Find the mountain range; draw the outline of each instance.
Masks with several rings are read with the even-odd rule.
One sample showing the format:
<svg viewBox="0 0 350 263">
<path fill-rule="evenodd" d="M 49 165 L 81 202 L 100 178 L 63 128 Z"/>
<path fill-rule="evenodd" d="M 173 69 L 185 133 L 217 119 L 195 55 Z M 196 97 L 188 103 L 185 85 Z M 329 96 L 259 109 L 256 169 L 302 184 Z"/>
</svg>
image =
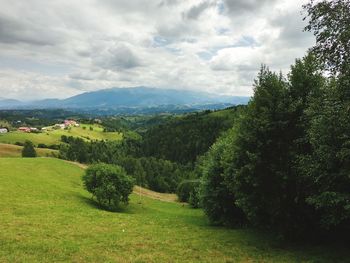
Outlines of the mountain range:
<svg viewBox="0 0 350 263">
<path fill-rule="evenodd" d="M 164 89 L 145 87 L 134 87 L 130 88 L 113 88 L 84 93 L 65 99 L 47 99 L 35 101 L 25 102 L 17 100 L 0 98 L 0 109 L 27 109 L 62 108 L 79 110 L 80 109 L 89 110 L 93 109 L 114 110 L 129 108 L 154 108 L 170 106 L 173 108 L 194 108 L 205 109 L 206 105 L 211 109 L 216 107 L 220 108 L 232 105 L 245 104 L 249 101 L 249 97 L 237 96 L 224 96 L 208 93 L 184 90 Z"/>
</svg>

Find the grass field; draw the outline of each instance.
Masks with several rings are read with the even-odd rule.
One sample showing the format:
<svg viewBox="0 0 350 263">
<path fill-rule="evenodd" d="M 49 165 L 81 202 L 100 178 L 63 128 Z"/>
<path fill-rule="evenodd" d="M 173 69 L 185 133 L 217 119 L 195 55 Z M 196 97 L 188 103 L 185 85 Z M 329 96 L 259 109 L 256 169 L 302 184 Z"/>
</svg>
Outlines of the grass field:
<svg viewBox="0 0 350 263">
<path fill-rule="evenodd" d="M 342 262 L 348 262 L 350 251 L 329 248 L 301 246 L 297 248 L 278 243 L 265 235 L 249 230 L 238 230 L 209 226 L 202 211 L 191 209 L 178 203 L 161 201 L 143 197 L 140 205 L 138 195 L 132 195 L 130 205 L 118 212 L 110 212 L 99 209 L 82 188 L 80 177 L 84 170 L 75 165 L 54 158 L 0 158 L 0 262 L 51 262 L 55 261 L 74 262 Z"/>
<path fill-rule="evenodd" d="M 13 144 L 17 142 L 23 142 L 27 140 L 32 141 L 36 145 L 40 143 L 47 144 L 45 145 L 59 144 L 61 139 L 62 135 L 78 137 L 82 138 L 86 140 L 122 140 L 122 134 L 117 132 L 103 132 L 103 127 L 96 125 L 83 124 L 79 127 L 73 127 L 69 130 L 54 130 L 46 132 L 40 133 L 25 133 L 17 131 L 10 132 L 6 134 L 0 134 L 0 142 L 3 143 Z M 89 130 L 91 126 L 94 130 Z"/>
<path fill-rule="evenodd" d="M 0 143 L 0 157 L 21 157 L 22 148 L 24 147 L 10 144 L 6 144 Z M 58 151 L 57 150 L 38 148 L 36 148 L 37 155 L 40 157 L 46 157 L 50 156 L 51 157 L 55 155 L 56 156 L 58 155 Z"/>
</svg>

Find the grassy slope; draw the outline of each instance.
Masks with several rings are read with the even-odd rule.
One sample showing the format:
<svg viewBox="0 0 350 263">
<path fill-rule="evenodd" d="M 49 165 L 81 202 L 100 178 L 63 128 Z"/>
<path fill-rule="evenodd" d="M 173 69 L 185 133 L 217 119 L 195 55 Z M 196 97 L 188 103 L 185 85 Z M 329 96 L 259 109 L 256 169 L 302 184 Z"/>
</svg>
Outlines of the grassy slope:
<svg viewBox="0 0 350 263">
<path fill-rule="evenodd" d="M 158 201 L 143 197 L 142 204 L 138 204 L 138 197 L 133 195 L 129 206 L 118 213 L 114 213 L 98 209 L 90 199 L 90 195 L 82 189 L 80 178 L 83 170 L 77 166 L 57 159 L 45 158 L 28 159 L 14 158 L 0 158 L 0 262 L 30 262 L 34 261 L 47 262 L 57 261 L 78 262 L 323 262 L 348 259 L 344 253 L 330 249 L 312 248 L 295 249 L 284 247 L 261 235 L 255 234 L 249 230 L 235 230 L 208 226 L 201 210 L 194 210 L 176 203 Z"/>
<path fill-rule="evenodd" d="M 10 144 L 4 144 L 0 143 L 0 157 L 21 157 L 22 148 L 24 147 Z M 43 157 L 57 155 L 59 151 L 55 150 L 49 149 L 36 148 L 37 155 L 40 157 Z"/>
<path fill-rule="evenodd" d="M 5 134 L 0 134 L 0 142 L 13 144 L 17 142 L 22 142 L 22 143 L 26 140 L 30 140 L 36 145 L 39 143 L 43 143 L 49 145 L 55 144 L 59 144 L 62 135 L 78 137 L 91 140 L 100 140 L 104 139 L 109 140 L 118 140 L 122 139 L 122 134 L 115 132 L 103 132 L 103 128 L 97 125 L 87 125 L 84 124 L 79 127 L 74 127 L 70 130 L 55 130 L 47 132 L 39 133 L 25 133 L 17 131 L 12 132 Z M 90 131 L 89 127 L 93 127 L 93 131 Z M 83 129 L 84 126 L 87 129 Z"/>
</svg>

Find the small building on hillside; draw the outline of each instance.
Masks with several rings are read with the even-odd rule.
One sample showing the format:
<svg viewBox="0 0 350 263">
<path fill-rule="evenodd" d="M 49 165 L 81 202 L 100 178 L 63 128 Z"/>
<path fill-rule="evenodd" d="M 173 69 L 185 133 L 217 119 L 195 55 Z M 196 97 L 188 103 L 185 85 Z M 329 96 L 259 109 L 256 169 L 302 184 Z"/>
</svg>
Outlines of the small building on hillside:
<svg viewBox="0 0 350 263">
<path fill-rule="evenodd" d="M 36 128 L 30 127 L 30 132 L 37 132 L 40 131 Z"/>
<path fill-rule="evenodd" d="M 32 130 L 28 127 L 20 127 L 19 126 L 18 131 L 25 132 L 26 132 L 30 133 L 31 131 Z"/>
<path fill-rule="evenodd" d="M 0 127 L 0 132 L 1 134 L 6 133 L 10 132 L 9 131 L 9 129 L 5 127 Z"/>
<path fill-rule="evenodd" d="M 65 128 L 66 127 L 72 127 L 73 126 L 77 127 L 80 125 L 74 120 L 68 120 L 68 119 L 64 121 Z"/>
</svg>

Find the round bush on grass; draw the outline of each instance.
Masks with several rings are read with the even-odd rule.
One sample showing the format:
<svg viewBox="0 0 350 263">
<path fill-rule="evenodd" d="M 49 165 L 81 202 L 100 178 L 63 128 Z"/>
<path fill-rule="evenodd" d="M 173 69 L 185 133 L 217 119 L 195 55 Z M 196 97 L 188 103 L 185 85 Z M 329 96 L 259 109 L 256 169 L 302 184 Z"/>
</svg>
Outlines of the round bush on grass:
<svg viewBox="0 0 350 263">
<path fill-rule="evenodd" d="M 96 199 L 99 204 L 110 209 L 117 208 L 120 202 L 127 204 L 129 200 L 129 196 L 132 192 L 134 184 L 134 179 L 128 175 L 122 167 L 115 165 L 105 164 L 101 163 L 99 164 L 91 165 L 86 171 L 82 178 L 86 190 L 90 192 Z"/>
</svg>

